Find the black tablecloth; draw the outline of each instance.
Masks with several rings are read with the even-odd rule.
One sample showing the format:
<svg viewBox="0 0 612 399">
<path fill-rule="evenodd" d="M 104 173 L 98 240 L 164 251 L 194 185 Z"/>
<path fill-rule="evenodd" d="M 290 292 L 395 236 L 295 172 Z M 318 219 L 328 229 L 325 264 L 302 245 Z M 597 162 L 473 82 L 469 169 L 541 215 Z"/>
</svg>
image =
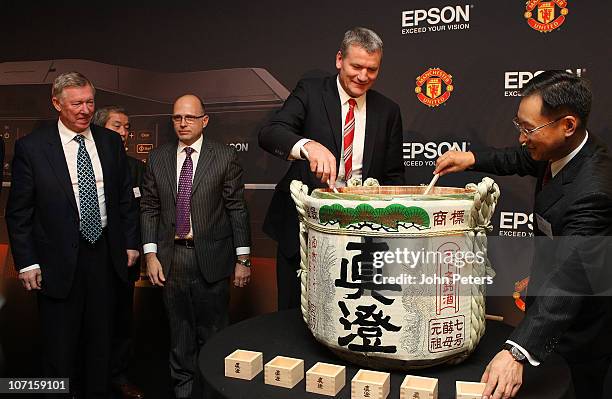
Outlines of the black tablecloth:
<svg viewBox="0 0 612 399">
<path fill-rule="evenodd" d="M 232 325 L 210 339 L 201 352 L 199 360 L 199 365 L 205 379 L 221 396 L 228 398 L 270 399 L 279 398 L 322 398 L 326 396 L 305 392 L 305 378 L 292 389 L 288 389 L 264 384 L 264 375 L 263 371 L 250 381 L 224 377 L 224 358 L 237 349 L 263 352 L 263 365 L 278 355 L 304 359 L 304 368 L 305 372 L 318 361 L 346 366 L 346 384 L 336 397 L 350 399 L 350 382 L 360 368 L 338 358 L 330 351 L 315 340 L 304 323 L 298 310 L 290 310 L 260 316 Z M 500 349 L 513 328 L 500 322 L 488 321 L 485 334 L 477 348 L 469 358 L 461 364 L 452 366 L 441 366 L 420 370 L 413 370 L 402 372 L 391 372 L 391 390 L 388 398 L 399 398 L 399 388 L 406 374 L 438 378 L 439 399 L 455 398 L 455 380 L 479 382 L 483 371 L 487 364 Z M 523 384 L 517 399 L 553 399 L 573 397 L 570 380 L 570 372 L 564 360 L 554 353 L 547 361 L 538 367 L 525 366 Z"/>
</svg>

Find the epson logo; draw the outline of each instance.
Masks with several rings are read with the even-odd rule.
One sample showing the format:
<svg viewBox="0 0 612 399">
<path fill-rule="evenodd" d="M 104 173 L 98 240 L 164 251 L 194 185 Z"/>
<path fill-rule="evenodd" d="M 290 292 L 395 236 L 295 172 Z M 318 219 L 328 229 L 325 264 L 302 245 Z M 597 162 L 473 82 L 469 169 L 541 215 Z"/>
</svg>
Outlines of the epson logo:
<svg viewBox="0 0 612 399">
<path fill-rule="evenodd" d="M 524 71 L 514 71 L 510 72 L 505 72 L 504 77 L 505 97 L 513 97 L 520 96 L 520 91 L 528 81 L 529 81 L 534 77 L 540 74 L 545 71 L 528 72 Z M 580 77 L 587 71 L 584 67 L 579 69 L 567 69 L 566 71 L 574 74 Z"/>
<path fill-rule="evenodd" d="M 430 25 L 436 25 L 442 22 L 446 24 L 453 23 L 466 22 L 470 22 L 470 5 L 458 5 L 456 6 L 447 6 L 441 9 L 436 7 L 427 10 L 423 9 L 404 11 L 402 13 L 402 27 L 414 27 L 419 25 L 422 21 L 426 21 Z"/>
<path fill-rule="evenodd" d="M 446 6 L 442 8 L 435 7 L 428 9 L 407 10 L 402 12 L 402 34 L 425 33 L 425 32 L 451 30 L 460 30 L 469 29 L 470 14 L 470 10 L 474 5 L 466 5 Z"/>
<path fill-rule="evenodd" d="M 236 150 L 238 152 L 247 152 L 249 148 L 249 144 L 247 143 L 229 143 L 228 145 L 232 148 Z"/>
<path fill-rule="evenodd" d="M 533 237 L 533 213 L 528 214 L 519 212 L 500 212 L 499 236 L 526 237 Z"/>
<path fill-rule="evenodd" d="M 415 142 L 411 142 L 407 143 L 403 143 L 403 154 L 404 164 L 406 167 L 425 166 L 434 166 L 437 158 L 449 150 L 463 151 L 467 151 L 470 144 L 469 142 L 429 142 L 425 143 Z M 414 158 L 425 158 L 423 159 L 416 159 Z"/>
</svg>

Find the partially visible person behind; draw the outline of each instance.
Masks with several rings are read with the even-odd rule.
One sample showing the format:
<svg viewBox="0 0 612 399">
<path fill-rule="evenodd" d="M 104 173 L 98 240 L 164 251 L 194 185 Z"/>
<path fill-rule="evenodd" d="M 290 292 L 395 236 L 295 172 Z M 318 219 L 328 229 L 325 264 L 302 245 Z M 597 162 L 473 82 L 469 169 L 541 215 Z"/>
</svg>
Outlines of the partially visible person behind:
<svg viewBox="0 0 612 399">
<path fill-rule="evenodd" d="M 435 173 L 445 174 L 469 169 L 501 175 L 537 176 L 534 209 L 535 247 L 524 318 L 509 337 L 502 349 L 487 366 L 482 378 L 487 384 L 483 397 L 515 397 L 521 385 L 524 367 L 537 366 L 553 352 L 560 354 L 569 365 L 577 398 L 602 399 L 604 381 L 612 356 L 612 313 L 610 265 L 612 226 L 612 159 L 605 144 L 586 128 L 593 97 L 585 79 L 563 71 L 547 71 L 535 77 L 524 86 L 518 111 L 513 123 L 519 134 L 520 146 L 471 152 L 449 151 L 438 158 Z"/>
<path fill-rule="evenodd" d="M 2 278 L 2 276 L 0 276 L 0 312 L 4 305 L 5 301 L 3 294 L 4 290 L 4 282 Z M 2 347 L 0 344 L 0 376 L 4 376 L 4 357 L 2 349 Z"/>
<path fill-rule="evenodd" d="M 37 294 L 43 367 L 43 377 L 70 378 L 71 391 L 78 387 L 86 398 L 108 398 L 110 394 L 110 364 L 114 303 L 119 281 L 126 282 L 128 269 L 138 259 L 140 246 L 138 212 L 134 198 L 124 150 L 120 137 L 105 128 L 90 124 L 95 108 L 95 88 L 87 78 L 78 72 L 62 73 L 53 81 L 51 102 L 58 113 L 58 122 L 37 129 L 16 141 L 12 166 L 12 179 L 6 211 L 6 219 L 10 243 L 15 265 L 24 288 Z M 39 346 L 33 342 L 23 342 L 28 346 Z"/>
<path fill-rule="evenodd" d="M 145 397 L 142 390 L 130 382 L 127 376 L 130 358 L 133 353 L 133 313 L 134 285 L 140 276 L 141 265 L 140 258 L 128 269 L 128 281 L 126 285 L 122 284 L 116 298 L 115 321 L 112 348 L 112 364 L 111 368 L 113 388 L 117 391 L 126 399 L 140 399 Z M 96 110 L 91 123 L 106 128 L 116 132 L 120 135 L 124 145 L 126 145 L 130 130 L 130 124 L 129 117 L 125 109 L 119 106 L 106 106 Z M 134 197 L 139 207 L 141 194 L 142 179 L 146 165 L 142 161 L 127 155 L 127 165 L 129 169 Z"/>
<path fill-rule="evenodd" d="M 5 149 L 5 145 L 4 140 L 0 140 L 0 164 L 2 167 L 0 170 L 0 193 L 1 193 L 3 177 L 4 163 Z M 4 286 L 3 273 L 0 273 L 0 311 L 5 303 L 4 295 L 3 297 L 4 290 Z M 4 359 L 1 344 L 0 347 L 0 376 L 4 375 Z M 0 268 L 0 272 L 2 271 Z"/>
</svg>

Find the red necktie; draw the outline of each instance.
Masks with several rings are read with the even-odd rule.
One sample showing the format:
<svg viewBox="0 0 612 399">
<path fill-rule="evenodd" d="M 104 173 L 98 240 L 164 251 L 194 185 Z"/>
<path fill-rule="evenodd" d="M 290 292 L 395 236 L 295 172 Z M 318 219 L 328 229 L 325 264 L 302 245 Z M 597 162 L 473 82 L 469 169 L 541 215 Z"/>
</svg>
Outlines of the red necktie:
<svg viewBox="0 0 612 399">
<path fill-rule="evenodd" d="M 343 146 L 344 150 L 343 157 L 345 168 L 345 181 L 348 181 L 350 179 L 352 172 L 352 158 L 353 142 L 355 129 L 355 125 L 354 108 L 356 105 L 356 101 L 352 98 L 348 100 L 349 108 L 346 116 L 345 121 L 343 132 Z"/>
<path fill-rule="evenodd" d="M 545 173 L 542 180 L 542 187 L 546 186 L 552 178 L 551 162 L 548 162 Z"/>
</svg>

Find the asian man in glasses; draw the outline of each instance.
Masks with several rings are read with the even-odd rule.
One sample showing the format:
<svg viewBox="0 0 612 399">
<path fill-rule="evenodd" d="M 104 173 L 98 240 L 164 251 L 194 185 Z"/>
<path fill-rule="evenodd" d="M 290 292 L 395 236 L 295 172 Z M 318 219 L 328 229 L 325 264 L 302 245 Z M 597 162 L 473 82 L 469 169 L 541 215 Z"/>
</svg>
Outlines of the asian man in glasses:
<svg viewBox="0 0 612 399">
<path fill-rule="evenodd" d="M 577 398 L 602 398 L 605 376 L 610 364 L 612 349 L 609 339 L 612 334 L 612 303 L 610 295 L 610 237 L 612 233 L 612 161 L 606 145 L 586 129 L 593 96 L 585 79 L 563 71 L 547 71 L 530 80 L 524 88 L 516 117 L 513 122 L 519 134 L 520 147 L 472 152 L 448 151 L 437 160 L 436 173 L 444 174 L 469 169 L 500 175 L 528 175 L 537 177 L 534 208 L 535 245 L 524 318 L 485 370 L 482 379 L 487 385 L 483 397 L 515 397 L 522 382 L 523 368 L 537 366 L 553 352 L 560 354 L 569 364 Z"/>
</svg>

